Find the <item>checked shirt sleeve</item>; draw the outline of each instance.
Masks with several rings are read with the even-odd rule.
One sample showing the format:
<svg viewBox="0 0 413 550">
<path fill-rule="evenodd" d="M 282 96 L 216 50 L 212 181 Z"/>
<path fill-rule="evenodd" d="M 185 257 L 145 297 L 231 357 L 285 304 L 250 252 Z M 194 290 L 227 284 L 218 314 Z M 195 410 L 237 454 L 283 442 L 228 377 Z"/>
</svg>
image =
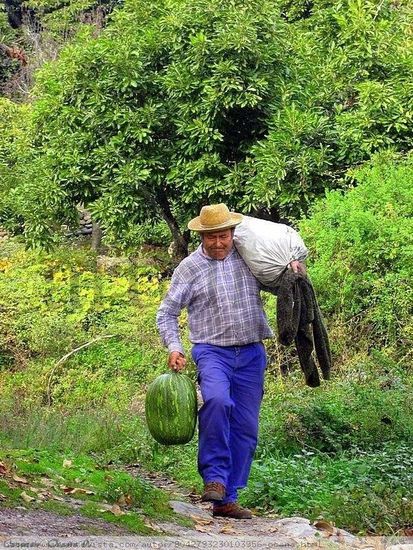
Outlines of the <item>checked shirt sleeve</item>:
<svg viewBox="0 0 413 550">
<path fill-rule="evenodd" d="M 157 326 L 162 340 L 164 344 L 168 349 L 169 353 L 173 351 L 177 351 L 184 354 L 179 332 L 178 318 L 183 308 L 187 306 L 190 300 L 191 286 L 188 282 L 183 281 L 176 269 L 171 280 L 171 284 L 169 289 L 157 312 Z"/>
</svg>

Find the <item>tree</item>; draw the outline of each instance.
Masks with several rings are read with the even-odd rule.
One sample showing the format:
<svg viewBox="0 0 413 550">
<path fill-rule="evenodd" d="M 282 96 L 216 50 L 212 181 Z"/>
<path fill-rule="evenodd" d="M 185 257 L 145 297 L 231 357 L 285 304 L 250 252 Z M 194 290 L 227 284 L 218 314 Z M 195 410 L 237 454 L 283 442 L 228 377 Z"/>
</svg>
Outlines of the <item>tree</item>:
<svg viewBox="0 0 413 550">
<path fill-rule="evenodd" d="M 182 223 L 206 201 L 226 200 L 234 207 L 242 195 L 242 187 L 230 177 L 238 162 L 245 158 L 251 145 L 265 134 L 268 108 L 277 90 L 276 79 L 282 80 L 285 25 L 278 17 L 271 2 L 238 2 L 198 1 L 147 2 L 133 0 L 117 13 L 111 25 L 97 38 L 87 36 L 63 52 L 58 62 L 42 70 L 34 93 L 37 98 L 34 108 L 38 156 L 49 168 L 61 193 L 63 210 L 81 201 L 87 203 L 108 234 L 120 239 L 129 225 L 151 219 L 165 219 L 181 254 L 186 254 L 187 240 L 181 229 Z"/>
<path fill-rule="evenodd" d="M 84 202 L 104 228 L 107 237 L 123 243 L 132 225 L 162 219 L 168 224 L 180 255 L 186 254 L 187 238 L 182 229 L 203 203 L 225 200 L 232 208 L 262 213 L 266 210 L 275 221 L 284 216 L 299 217 L 324 190 L 345 185 L 344 176 L 349 167 L 367 159 L 378 150 L 391 147 L 402 152 L 411 147 L 412 90 L 413 72 L 411 33 L 412 8 L 406 0 L 400 0 L 396 8 L 390 0 L 379 2 L 353 0 L 313 3 L 302 16 L 286 18 L 284 1 L 156 0 L 150 3 L 139 0 L 128 0 L 98 37 L 84 30 L 61 54 L 58 60 L 39 71 L 34 96 L 35 160 L 42 182 L 34 187 L 40 195 L 25 201 L 38 209 L 42 206 L 56 216 L 69 215 L 77 203 Z M 28 236 L 42 236 L 37 221 L 35 232 L 29 217 L 26 224 Z"/>
<path fill-rule="evenodd" d="M 310 203 L 326 189 L 346 186 L 345 174 L 350 167 L 363 163 L 380 150 L 390 148 L 404 153 L 412 148 L 413 86 L 413 44 L 411 32 L 413 21 L 413 5 L 407 0 L 395 4 L 391 1 L 347 0 L 340 2 L 295 0 L 281 2 L 282 12 L 288 5 L 289 13 L 302 13 L 290 26 L 294 31 L 289 62 L 289 77 L 283 83 L 281 98 L 273 104 L 272 113 L 268 120 L 269 133 L 252 148 L 252 158 L 240 168 L 240 179 L 249 182 L 248 202 L 253 196 L 257 203 L 277 204 L 287 215 L 300 216 L 306 212 Z"/>
<path fill-rule="evenodd" d="M 0 91 L 7 81 L 19 68 L 19 61 L 13 56 L 13 52 L 17 52 L 16 48 L 14 48 L 10 45 L 15 45 L 18 38 L 18 33 L 10 27 L 4 6 L 0 6 Z"/>
</svg>

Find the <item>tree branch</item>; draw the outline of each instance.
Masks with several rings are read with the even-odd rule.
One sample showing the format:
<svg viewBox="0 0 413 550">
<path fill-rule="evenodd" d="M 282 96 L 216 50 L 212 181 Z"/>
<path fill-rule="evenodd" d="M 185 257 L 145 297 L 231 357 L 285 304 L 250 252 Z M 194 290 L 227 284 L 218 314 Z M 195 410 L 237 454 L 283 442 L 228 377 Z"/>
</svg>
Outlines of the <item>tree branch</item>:
<svg viewBox="0 0 413 550">
<path fill-rule="evenodd" d="M 48 405 L 51 406 L 51 384 L 52 378 L 56 371 L 59 366 L 63 364 L 66 360 L 79 351 L 86 348 L 95 343 L 104 339 L 114 338 L 117 335 L 106 335 L 100 336 L 76 348 L 69 352 L 65 355 L 55 364 L 51 370 L 48 378 L 47 391 Z"/>
</svg>

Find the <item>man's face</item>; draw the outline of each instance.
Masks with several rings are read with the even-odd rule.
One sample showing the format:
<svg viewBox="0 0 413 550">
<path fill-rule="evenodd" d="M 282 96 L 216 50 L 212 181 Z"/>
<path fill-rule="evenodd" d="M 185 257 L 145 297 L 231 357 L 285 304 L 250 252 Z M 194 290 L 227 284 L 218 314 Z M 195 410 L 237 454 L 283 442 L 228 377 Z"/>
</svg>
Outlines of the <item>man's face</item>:
<svg viewBox="0 0 413 550">
<path fill-rule="evenodd" d="M 226 229 L 221 231 L 211 232 L 206 232 L 201 234 L 203 248 L 205 253 L 212 258 L 218 260 L 222 260 L 228 255 L 232 248 L 233 244 L 233 239 L 234 229 Z"/>
</svg>

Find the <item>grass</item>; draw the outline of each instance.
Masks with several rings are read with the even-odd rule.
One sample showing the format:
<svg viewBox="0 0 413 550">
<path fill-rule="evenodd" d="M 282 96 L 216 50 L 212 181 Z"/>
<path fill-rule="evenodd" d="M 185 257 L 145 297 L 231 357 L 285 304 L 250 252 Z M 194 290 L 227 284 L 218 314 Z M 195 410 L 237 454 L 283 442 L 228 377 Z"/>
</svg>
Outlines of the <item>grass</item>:
<svg viewBox="0 0 413 550">
<path fill-rule="evenodd" d="M 89 489 L 93 494 L 75 494 L 84 501 L 83 514 L 112 521 L 143 533 L 148 532 L 143 518 L 174 518 L 166 503 L 167 496 L 121 470 L 123 465 L 138 462 L 141 467 L 170 476 L 188 489 L 200 491 L 202 484 L 196 468 L 197 441 L 184 446 L 164 447 L 153 441 L 146 428 L 143 413 L 146 384 L 166 370 L 166 354 L 155 328 L 155 311 L 167 284 L 157 276 L 157 265 L 136 265 L 96 270 L 96 260 L 89 251 L 62 247 L 50 256 L 25 251 L 21 245 L 9 243 L 0 267 L 1 309 L 0 328 L 0 461 L 7 463 L 13 472 L 29 478 L 31 487 L 40 488 L 41 477 L 51 478 L 56 496 L 65 498 L 60 485 Z M 264 512 L 272 509 L 282 516 L 298 514 L 313 518 L 322 515 L 338 526 L 357 532 L 392 534 L 413 525 L 410 452 L 413 439 L 413 378 L 409 365 L 387 350 L 366 352 L 368 344 L 360 339 L 353 344 L 347 328 L 340 324 L 341 332 L 333 332 L 332 345 L 335 356 L 345 357 L 332 379 L 317 389 L 306 388 L 294 354 L 279 347 L 275 340 L 267 343 L 270 360 L 260 423 L 260 439 L 248 489 L 241 496 L 243 502 Z M 24 487 L 0 475 L 1 506 L 21 506 Z M 116 338 L 100 342 L 73 355 L 57 369 L 53 368 L 62 355 L 101 334 L 116 334 Z M 29 493 L 36 499 L 24 505 L 56 510 L 62 514 L 72 512 L 67 502 L 49 498 L 37 503 L 36 493 Z M 117 516 L 101 507 L 102 502 L 110 506 L 123 498 L 128 495 L 125 515 Z M 264 299 L 271 326 L 275 324 L 274 296 L 266 295 Z M 293 372 L 286 378 L 278 376 L 278 364 L 293 366 Z M 185 348 L 189 348 L 185 316 L 180 320 Z M 189 361 L 187 373 L 195 380 L 194 365 Z M 73 461 L 69 468 L 62 467 L 64 459 Z"/>
<path fill-rule="evenodd" d="M 340 527 L 355 532 L 382 534 L 402 532 L 413 524 L 412 434 L 411 379 L 408 374 L 382 375 L 377 370 L 374 381 L 368 374 L 366 365 L 362 365 L 360 373 L 347 380 L 334 380 L 316 390 L 304 387 L 299 373 L 287 379 L 268 380 L 261 416 L 260 439 L 248 487 L 240 496 L 243 503 L 257 508 L 259 512 L 274 511 L 281 516 L 300 515 L 313 519 L 322 516 Z M 161 517 L 165 510 L 162 498 L 155 498 L 147 484 L 139 483 L 120 470 L 123 464 L 137 462 L 149 471 L 156 471 L 169 476 L 190 490 L 201 491 L 202 483 L 196 468 L 197 443 L 195 439 L 188 445 L 165 447 L 154 442 L 147 430 L 142 415 L 142 404 L 139 400 L 123 410 L 97 409 L 68 410 L 63 407 L 36 407 L 28 409 L 16 402 L 0 434 L 0 441 L 9 453 L 17 471 L 28 476 L 62 476 L 65 480 L 58 483 L 89 488 L 96 494 L 87 496 L 87 505 L 82 513 L 106 519 L 111 512 L 101 512 L 95 504 L 100 501 L 114 503 L 125 494 L 131 495 L 147 517 Z M 129 515 L 112 519 L 127 526 Z M 16 447 L 21 444 L 36 450 L 16 451 Z M 65 458 L 73 461 L 70 468 L 62 467 Z M 9 501 L 19 502 L 19 497 L 11 493 Z M 3 410 L 2 418 L 7 417 L 7 411 Z"/>
<path fill-rule="evenodd" d="M 303 450 L 299 453 L 286 456 L 280 453 L 256 461 L 253 466 L 249 487 L 244 493 L 242 499 L 246 505 L 258 506 L 262 510 L 271 510 L 284 516 L 302 515 L 312 520 L 322 517 L 340 527 L 355 533 L 386 534 L 403 533 L 404 529 L 411 528 L 413 521 L 413 450 L 411 446 L 397 444 L 367 452 L 356 448 L 332 456 Z"/>
<path fill-rule="evenodd" d="M 360 363 L 358 372 L 352 371 L 346 379 L 335 379 L 315 390 L 304 387 L 300 372 L 285 379 L 267 377 L 265 396 L 261 414 L 260 439 L 248 487 L 240 496 L 243 503 L 257 508 L 259 512 L 274 511 L 281 516 L 300 515 L 313 519 L 322 516 L 340 527 L 354 532 L 384 534 L 401 533 L 413 525 L 412 440 L 413 418 L 411 378 L 408 372 L 381 370 L 366 363 Z M 109 402 L 102 408 L 46 407 L 17 400 L 2 403 L 0 439 L 3 460 L 11 461 L 16 471 L 35 480 L 48 475 L 59 485 L 78 486 L 92 490 L 95 495 L 79 496 L 85 499 L 84 514 L 105 519 L 109 518 L 120 525 L 146 533 L 142 517 L 169 517 L 163 498 L 149 486 L 132 478 L 121 470 L 123 464 L 137 462 L 149 471 L 156 471 L 169 476 L 190 490 L 201 491 L 202 483 L 196 468 L 197 443 L 195 439 L 185 446 L 165 447 L 154 442 L 144 425 L 142 397 L 140 393 L 131 400 L 128 407 L 112 409 Z M 115 503 L 125 495 L 131 495 L 134 503 L 126 515 L 117 517 L 99 507 L 99 502 Z M 21 504 L 21 499 L 14 486 L 6 490 L 8 505 Z M 63 459 L 73 460 L 70 468 L 63 468 Z M 54 508 L 55 502 L 48 501 L 37 505 Z M 65 505 L 56 501 L 56 506 L 67 512 Z"/>
<path fill-rule="evenodd" d="M 1 451 L 0 462 L 6 470 L 0 479 L 1 503 L 3 507 L 14 507 L 18 505 L 27 507 L 52 511 L 61 515 L 69 515 L 75 513 L 70 499 L 83 500 L 84 504 L 75 511 L 87 517 L 102 519 L 120 526 L 133 533 L 146 534 L 155 534 L 154 530 L 145 524 L 145 518 L 182 522 L 180 517 L 173 513 L 168 502 L 168 494 L 152 486 L 142 479 L 116 468 L 104 466 L 90 456 L 55 452 L 46 449 L 40 450 L 28 449 L 22 450 L 10 449 Z"/>
</svg>

